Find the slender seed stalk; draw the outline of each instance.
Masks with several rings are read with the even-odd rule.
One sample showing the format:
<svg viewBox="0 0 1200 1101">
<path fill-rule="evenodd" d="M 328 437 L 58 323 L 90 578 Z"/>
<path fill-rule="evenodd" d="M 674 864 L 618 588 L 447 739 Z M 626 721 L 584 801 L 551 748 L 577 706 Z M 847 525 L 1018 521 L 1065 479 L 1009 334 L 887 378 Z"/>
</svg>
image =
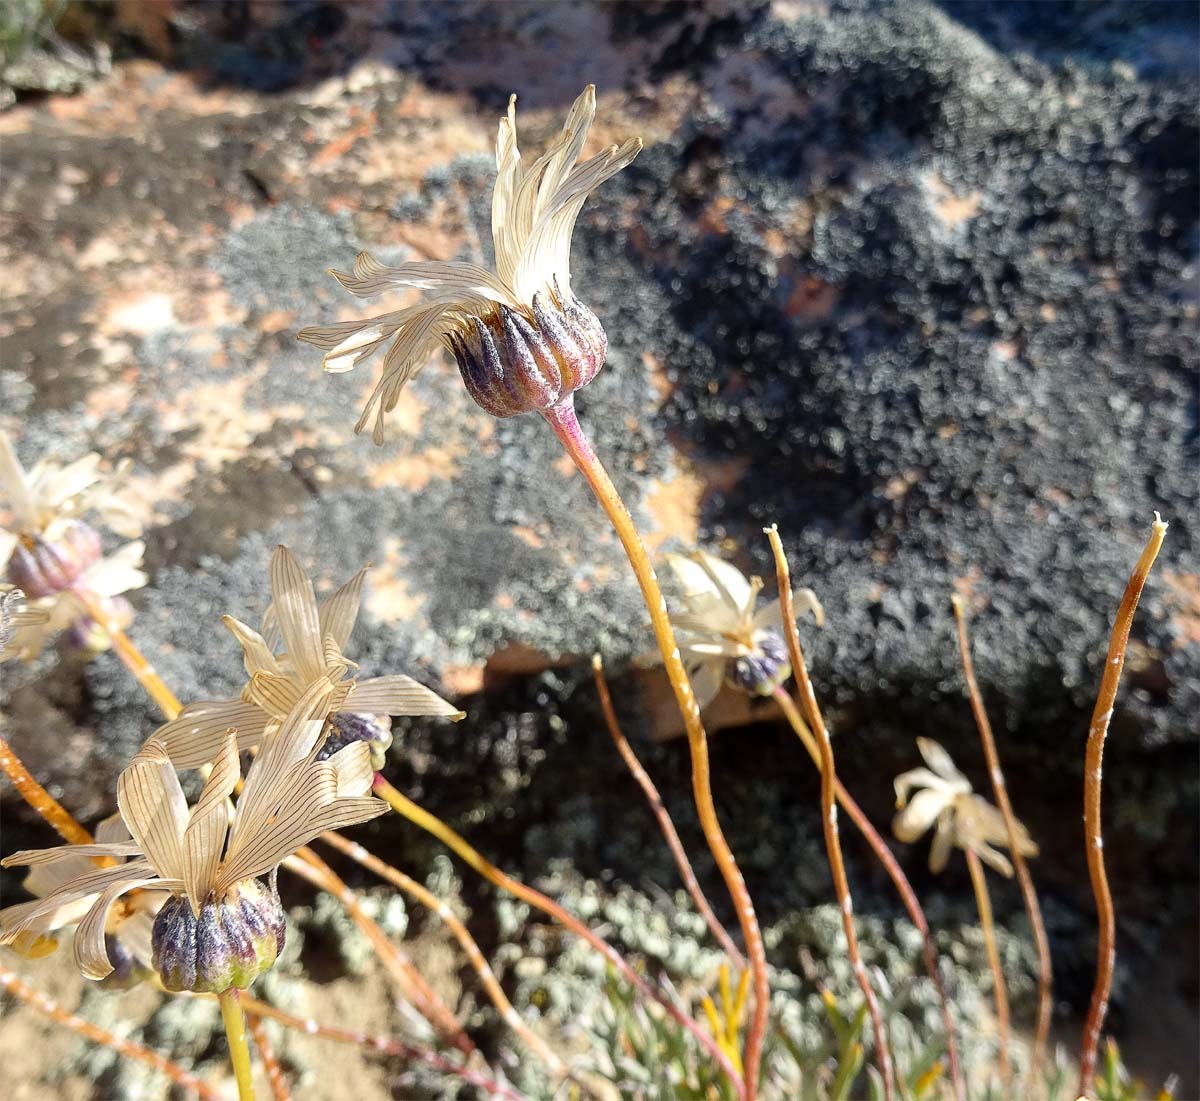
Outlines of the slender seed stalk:
<svg viewBox="0 0 1200 1101">
<path fill-rule="evenodd" d="M 890 1101 L 894 1096 L 894 1073 L 886 1034 L 878 1001 L 861 957 L 853 914 L 852 898 L 842 855 L 837 820 L 837 779 L 832 744 L 819 709 L 803 655 L 795 622 L 789 567 L 777 529 L 774 525 L 765 530 L 775 557 L 782 621 L 795 677 L 811 728 L 816 734 L 820 754 L 822 818 L 826 847 L 841 911 L 848 952 L 856 979 L 863 993 L 871 1020 L 876 1050 L 876 1058 L 883 1081 L 885 1100 Z"/>
<path fill-rule="evenodd" d="M 255 1095 L 249 1049 L 243 1012 L 240 1000 L 240 991 L 234 986 L 219 994 L 219 1001 L 229 1047 L 231 1060 L 237 1084 L 239 1101 L 254 1101 Z"/>
<path fill-rule="evenodd" d="M 467 1055 L 473 1054 L 476 1048 L 451 1010 L 430 986 L 404 953 L 395 945 L 380 926 L 364 912 L 355 894 L 335 872 L 310 848 L 304 847 L 282 865 L 336 898 L 368 939 L 377 955 L 393 976 L 405 997 L 445 1040 Z"/>
<path fill-rule="evenodd" d="M 862 835 L 896 887 L 911 921 L 922 937 L 922 949 L 925 967 L 938 993 L 946 1040 L 949 1068 L 956 1101 L 966 1101 L 966 1089 L 959 1056 L 956 1031 L 951 1014 L 949 998 L 940 970 L 937 953 L 926 917 L 913 888 L 890 848 L 839 779 L 836 785 L 837 800 Z M 779 685 L 773 694 L 793 729 L 801 740 L 814 763 L 820 768 L 820 755 L 814 736 L 786 689 Z"/>
<path fill-rule="evenodd" d="M 274 1101 L 292 1101 L 291 1092 L 282 1068 L 275 1054 L 264 1025 L 260 1017 L 247 1011 L 246 1016 L 247 1026 L 257 1049 L 271 1089 Z"/>
<path fill-rule="evenodd" d="M 604 673 L 600 654 L 595 654 L 592 660 L 595 683 L 608 730 L 625 764 L 644 793 L 667 844 L 675 860 L 683 881 L 688 892 L 711 932 L 733 964 L 744 972 L 746 968 L 746 961 L 729 934 L 714 913 L 700 885 L 675 827 L 656 787 L 620 728 Z"/>
<path fill-rule="evenodd" d="M 961 598 L 956 594 L 951 597 L 956 620 L 960 655 L 972 709 L 983 746 L 991 780 L 994 797 L 1004 819 L 1011 856 L 1033 934 L 1039 963 L 1038 1000 L 1034 1042 L 1029 1070 L 1031 1079 L 1036 1080 L 1040 1075 L 1049 1032 L 1052 1000 L 1052 964 L 1049 944 L 1033 880 L 1026 860 L 1021 851 L 1017 827 L 1000 761 L 996 743 L 974 672 L 970 648 L 966 618 Z"/>
<path fill-rule="evenodd" d="M 1151 534 L 1132 572 L 1116 615 L 1098 696 L 1089 729 L 1085 754 L 1084 818 L 1088 868 L 1098 912 L 1099 934 L 1097 974 L 1081 1043 L 1079 1094 L 1089 1099 L 1095 1096 L 1094 1077 L 1098 1044 L 1107 1009 L 1115 960 L 1115 915 L 1103 857 L 1101 810 L 1101 790 L 1103 751 L 1123 667 L 1132 620 L 1146 580 L 1161 547 L 1168 526 L 1156 512 Z"/>
<path fill-rule="evenodd" d="M 744 1054 L 746 1101 L 756 1101 L 762 1050 L 768 1024 L 769 987 L 765 947 L 749 891 L 719 823 L 713 799 L 707 738 L 695 696 L 684 667 L 667 613 L 665 600 L 637 528 L 605 469 L 589 443 L 576 416 L 571 398 L 541 413 L 588 484 L 609 519 L 629 559 L 651 619 L 655 637 L 685 725 L 692 762 L 693 795 L 706 840 L 735 906 L 752 974 L 755 1003 Z"/>
<path fill-rule="evenodd" d="M 488 1098 L 503 1098 L 509 1101 L 530 1101 L 527 1097 L 509 1085 L 495 1081 L 481 1072 L 453 1062 L 436 1052 L 412 1043 L 382 1035 L 363 1033 L 322 1024 L 311 1018 L 300 1017 L 249 996 L 244 996 L 242 1000 L 245 1011 L 261 1018 L 273 1019 L 284 1027 L 313 1036 L 319 1036 L 335 1042 L 402 1059 L 408 1062 L 420 1062 L 442 1073 L 451 1075 L 482 1090 Z"/>
<path fill-rule="evenodd" d="M 414 898 L 422 905 L 438 914 L 458 941 L 501 1018 L 547 1066 L 553 1074 L 567 1078 L 570 1072 L 561 1059 L 538 1034 L 523 1021 L 507 997 L 474 938 L 450 907 L 421 884 L 369 852 L 362 846 L 332 831 L 321 835 L 321 840 Z"/>
<path fill-rule="evenodd" d="M 55 1023 L 92 1042 L 105 1047 L 124 1057 L 146 1065 L 162 1073 L 184 1090 L 189 1091 L 208 1101 L 224 1101 L 222 1095 L 209 1084 L 153 1050 L 116 1035 L 63 1009 L 54 1001 L 27 984 L 11 971 L 0 966 L 0 986 L 6 993 Z"/>
<path fill-rule="evenodd" d="M 96 596 L 84 589 L 72 589 L 73 593 L 86 609 L 89 615 L 111 639 L 115 651 L 137 682 L 158 706 L 168 720 L 176 717 L 180 708 L 178 700 L 153 667 L 124 631 L 112 621 Z"/>
<path fill-rule="evenodd" d="M 726 1073 L 740 1097 L 744 1099 L 744 1086 L 733 1066 L 710 1035 L 637 972 L 613 947 L 581 921 L 544 894 L 503 872 L 484 857 L 460 835 L 440 819 L 411 800 L 377 773 L 373 790 L 399 814 L 443 843 L 486 880 L 558 922 L 602 955 L 642 996 L 655 1002 L 680 1025 L 689 1031 Z"/>
<path fill-rule="evenodd" d="M 31 774 L 5 740 L 0 736 L 0 769 L 12 783 L 17 792 L 63 839 L 72 844 L 90 844 L 93 839 L 91 834 L 56 800 L 46 790 Z"/>
<path fill-rule="evenodd" d="M 965 852 L 982 928 L 992 979 L 998 1031 L 998 1057 L 1001 1080 L 1006 1085 L 1011 1081 L 1011 1066 L 1009 1056 L 1009 1037 L 1010 1031 L 1009 1010 L 1005 980 L 995 938 L 992 906 L 982 863 L 973 849 L 966 847 Z"/>
</svg>

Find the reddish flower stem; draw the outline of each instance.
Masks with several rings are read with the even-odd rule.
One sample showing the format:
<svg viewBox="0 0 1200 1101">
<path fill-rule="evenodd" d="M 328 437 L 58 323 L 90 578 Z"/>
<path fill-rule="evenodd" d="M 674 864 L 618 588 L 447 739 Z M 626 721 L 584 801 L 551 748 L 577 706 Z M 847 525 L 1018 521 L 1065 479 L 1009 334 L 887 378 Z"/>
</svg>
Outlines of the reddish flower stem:
<svg viewBox="0 0 1200 1101">
<path fill-rule="evenodd" d="M 686 888 L 713 935 L 734 965 L 743 971 L 746 967 L 745 959 L 727 931 L 716 916 L 701 888 L 679 836 L 657 789 L 620 728 L 604 673 L 600 655 L 596 654 L 592 660 L 595 683 L 608 730 L 625 764 L 644 793 L 665 840 L 674 858 Z"/>
<path fill-rule="evenodd" d="M 877 1061 L 883 1081 L 885 1101 L 894 1098 L 894 1072 L 879 1004 L 861 957 L 853 914 L 852 898 L 841 850 L 837 819 L 837 780 L 832 744 L 823 720 L 808 673 L 796 629 L 789 567 L 777 529 L 773 526 L 764 530 L 768 536 L 775 558 L 782 621 L 795 677 L 810 727 L 816 734 L 820 754 L 822 815 L 825 840 L 836 892 L 839 901 L 848 951 L 854 973 L 866 1001 L 874 1035 Z"/>
<path fill-rule="evenodd" d="M 1049 945 L 1034 884 L 1026 859 L 1022 854 L 1016 819 L 1011 805 L 994 735 L 985 709 L 974 671 L 970 648 L 966 618 L 961 598 L 956 594 L 951 598 L 956 620 L 960 655 L 972 709 L 983 746 L 991 780 L 993 793 L 1005 823 L 1010 853 L 1033 933 L 1039 964 L 1038 1001 L 1034 1043 L 1031 1055 L 1030 1072 L 1032 1076 L 1040 1075 L 1049 1032 L 1052 998 L 1052 964 Z"/>
<path fill-rule="evenodd" d="M 1085 754 L 1084 818 L 1088 868 L 1098 912 L 1099 934 L 1097 974 L 1081 1043 L 1079 1094 L 1089 1099 L 1095 1096 L 1094 1078 L 1098 1044 L 1107 1009 L 1115 960 L 1115 915 L 1103 857 L 1101 809 L 1101 790 L 1103 751 L 1123 667 L 1132 622 L 1144 585 L 1162 544 L 1168 526 L 1156 513 L 1151 535 L 1132 572 L 1116 615 L 1097 700 L 1089 728 Z"/>
<path fill-rule="evenodd" d="M 742 1083 L 740 1077 L 713 1037 L 638 973 L 613 947 L 581 921 L 543 893 L 505 873 L 489 861 L 446 823 L 408 798 L 377 773 L 373 790 L 401 815 L 445 844 L 469 866 L 495 886 L 545 914 L 577 936 L 602 955 L 641 996 L 655 1002 L 680 1025 L 685 1028 L 722 1068 L 742 1097 Z"/>
<path fill-rule="evenodd" d="M 27 984 L 11 971 L 0 966 L 0 988 L 13 997 L 49 1019 L 88 1040 L 108 1048 L 122 1056 L 147 1065 L 167 1076 L 172 1082 L 208 1101 L 225 1101 L 222 1094 L 201 1079 L 151 1049 L 122 1038 L 63 1009 L 55 1002 Z"/>
<path fill-rule="evenodd" d="M 255 1014 L 247 1012 L 246 1017 L 247 1026 L 256 1046 L 271 1089 L 274 1101 L 292 1101 L 290 1089 L 283 1071 L 274 1051 L 261 1018 Z"/>
<path fill-rule="evenodd" d="M 386 1036 L 363 1033 L 322 1024 L 312 1019 L 296 1016 L 249 996 L 242 996 L 243 1008 L 258 1017 L 272 1019 L 293 1030 L 386 1055 L 398 1057 L 410 1062 L 420 1062 L 440 1072 L 454 1076 L 484 1091 L 489 1098 L 504 1098 L 508 1101 L 530 1101 L 527 1097 L 509 1085 L 498 1082 L 479 1071 L 457 1064 L 433 1051 Z"/>
<path fill-rule="evenodd" d="M 424 886 L 372 854 L 360 845 L 350 841 L 335 832 L 326 832 L 320 839 L 380 877 L 416 899 L 419 903 L 439 915 L 460 944 L 490 999 L 503 1020 L 547 1066 L 553 1074 L 563 1077 L 569 1076 L 568 1068 L 542 1037 L 525 1023 L 512 1005 L 475 940 L 453 910 Z"/>
<path fill-rule="evenodd" d="M 936 949 L 927 919 L 911 884 L 890 848 L 839 779 L 835 789 L 838 802 L 867 842 L 899 893 L 910 919 L 922 937 L 922 950 L 925 967 L 938 993 L 947 1047 L 947 1057 L 956 1101 L 966 1101 L 966 1089 L 959 1055 L 956 1031 L 951 1014 L 949 997 L 941 973 Z M 820 754 L 812 733 L 786 689 L 780 686 L 775 689 L 773 696 L 804 745 L 814 763 L 820 768 Z"/>
<path fill-rule="evenodd" d="M 693 796 L 706 840 L 735 906 L 752 975 L 755 1002 L 744 1051 L 745 1101 L 756 1101 L 763 1045 L 768 1025 L 769 989 L 766 953 L 753 902 L 719 822 L 714 805 L 707 740 L 698 705 L 679 652 L 662 593 L 644 545 L 630 515 L 601 461 L 596 455 L 577 420 L 572 398 L 541 412 L 604 510 L 626 553 L 642 593 L 665 668 L 685 724 L 692 764 Z"/>
<path fill-rule="evenodd" d="M 356 895 L 334 871 L 309 848 L 303 848 L 285 862 L 283 866 L 336 897 L 370 942 L 377 955 L 392 974 L 404 995 L 445 1040 L 467 1055 L 474 1053 L 475 1047 L 450 1009 L 429 985 L 409 959 L 388 937 L 381 927 L 363 911 Z"/>
</svg>

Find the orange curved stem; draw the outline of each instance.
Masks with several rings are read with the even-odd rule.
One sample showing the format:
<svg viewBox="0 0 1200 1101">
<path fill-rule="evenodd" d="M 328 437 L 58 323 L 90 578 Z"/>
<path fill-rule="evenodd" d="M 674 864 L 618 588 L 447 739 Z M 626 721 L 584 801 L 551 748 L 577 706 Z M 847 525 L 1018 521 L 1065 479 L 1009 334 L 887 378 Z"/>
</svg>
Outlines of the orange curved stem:
<svg viewBox="0 0 1200 1101">
<path fill-rule="evenodd" d="M 646 604 L 662 660 L 684 721 L 691 756 L 693 795 L 705 838 L 735 906 L 752 974 L 755 1002 L 744 1053 L 746 1101 L 756 1101 L 762 1051 L 768 1024 L 769 990 L 766 951 L 751 896 L 718 820 L 713 799 L 707 737 L 697 701 L 681 658 L 660 587 L 643 542 L 622 499 L 579 425 L 571 398 L 556 406 L 541 412 L 606 513 L 626 553 Z"/>
<path fill-rule="evenodd" d="M 1115 915 L 1103 857 L 1101 810 L 1101 788 L 1103 751 L 1123 667 L 1132 622 L 1144 585 L 1162 544 L 1168 526 L 1156 513 L 1150 537 L 1130 576 L 1115 619 L 1097 700 L 1089 728 L 1085 756 L 1084 820 L 1088 867 L 1098 912 L 1099 934 L 1097 973 L 1081 1044 L 1079 1094 L 1088 1098 L 1095 1097 L 1095 1066 L 1100 1035 L 1107 1010 L 1115 959 Z"/>
<path fill-rule="evenodd" d="M 849 956 L 856 979 L 863 993 L 871 1020 L 876 1049 L 876 1057 L 883 1080 L 885 1100 L 890 1101 L 894 1096 L 894 1072 L 878 1000 L 862 961 L 853 914 L 851 893 L 842 855 L 837 820 L 837 779 L 832 744 L 823 720 L 807 670 L 796 627 L 789 568 L 777 529 L 774 525 L 766 530 L 775 558 L 782 620 L 795 678 L 811 729 L 815 732 L 820 756 L 823 829 L 836 893 L 839 901 Z"/>
</svg>

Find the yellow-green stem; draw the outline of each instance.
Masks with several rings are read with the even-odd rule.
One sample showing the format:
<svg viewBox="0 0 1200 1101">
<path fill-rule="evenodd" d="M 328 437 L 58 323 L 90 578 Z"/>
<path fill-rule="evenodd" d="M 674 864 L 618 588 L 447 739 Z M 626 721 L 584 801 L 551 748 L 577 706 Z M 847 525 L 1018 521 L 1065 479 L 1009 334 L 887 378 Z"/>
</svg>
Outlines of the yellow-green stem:
<svg viewBox="0 0 1200 1101">
<path fill-rule="evenodd" d="M 974 851 L 968 847 L 965 851 L 976 900 L 990 969 L 992 973 L 994 998 L 997 1018 L 999 1070 L 1002 1082 L 1007 1085 L 1011 1079 L 1011 1067 L 1009 1057 L 1009 1037 L 1010 1031 L 1009 1010 L 1005 980 L 995 938 L 994 923 L 990 897 L 982 863 Z"/>
<path fill-rule="evenodd" d="M 240 1000 L 240 991 L 235 987 L 231 987 L 218 996 L 230 1052 L 230 1057 L 238 1088 L 239 1101 L 254 1101 L 255 1094 L 253 1085 L 251 1063 L 244 1016 Z"/>
<path fill-rule="evenodd" d="M 752 975 L 755 1003 L 744 1054 L 746 1101 L 754 1101 L 757 1093 L 762 1050 L 767 1028 L 769 1007 L 769 987 L 765 947 L 750 894 L 718 820 L 713 799 L 706 731 L 700 718 L 700 710 L 685 669 L 668 615 L 664 598 L 646 550 L 628 510 L 578 422 L 571 398 L 542 413 L 560 442 L 589 485 L 609 519 L 627 555 L 648 610 L 659 651 L 685 725 L 692 762 L 693 796 L 706 841 L 733 901 L 739 922 Z"/>
<path fill-rule="evenodd" d="M 894 1095 L 894 1073 L 882 1016 L 874 990 L 862 961 L 853 914 L 851 893 L 842 855 L 837 820 L 837 779 L 832 744 L 817 702 L 804 658 L 795 621 L 789 567 L 777 529 L 774 525 L 765 530 L 775 557 L 781 616 L 794 674 L 820 753 L 822 816 L 824 834 L 835 890 L 839 903 L 852 968 L 865 1000 L 871 1021 L 876 1050 L 876 1058 L 883 1081 L 885 1101 L 891 1101 Z"/>
</svg>

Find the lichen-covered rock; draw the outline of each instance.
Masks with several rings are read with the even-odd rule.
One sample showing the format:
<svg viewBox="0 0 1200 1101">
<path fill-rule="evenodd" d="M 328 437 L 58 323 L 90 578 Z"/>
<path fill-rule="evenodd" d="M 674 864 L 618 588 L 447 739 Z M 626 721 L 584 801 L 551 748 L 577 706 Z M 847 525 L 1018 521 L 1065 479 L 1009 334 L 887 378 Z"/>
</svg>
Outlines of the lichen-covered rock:
<svg viewBox="0 0 1200 1101">
<path fill-rule="evenodd" d="M 1078 831 L 1083 739 L 1113 611 L 1155 508 L 1173 524 L 1139 614 L 1106 762 L 1109 861 L 1127 930 L 1144 953 L 1195 918 L 1200 570 L 1195 557 L 1197 165 L 1194 29 L 1181 5 L 1112 4 L 1084 31 L 1069 5 L 789 3 L 259 6 L 236 27 L 224 6 L 178 4 L 121 31 L 164 60 L 125 60 L 77 94 L 21 104 L 0 118 L 5 151 L 5 371 L 0 376 L 0 426 L 19 435 L 22 459 L 94 449 L 136 462 L 152 510 L 134 638 L 183 699 L 228 696 L 242 677 L 236 649 L 215 624 L 225 611 L 253 621 L 264 609 L 263 566 L 279 540 L 330 581 L 374 562 L 364 619 L 348 651 L 368 676 L 405 668 L 462 700 L 463 724 L 397 723 L 388 774 L 511 867 L 536 878 L 568 861 L 608 899 L 613 883 L 675 885 L 672 871 L 599 722 L 582 658 L 599 648 L 613 669 L 651 644 L 621 550 L 539 417 L 492 421 L 473 405 L 450 362 L 431 363 L 403 394 L 384 448 L 351 434 L 370 370 L 327 379 L 296 329 L 353 307 L 324 273 L 368 246 L 383 260 L 488 259 L 491 140 L 509 91 L 520 94 L 525 147 L 552 136 L 583 80 L 600 86 L 599 139 L 641 132 L 646 152 L 590 201 L 575 238 L 573 281 L 608 332 L 608 364 L 578 398 L 580 416 L 656 553 L 701 541 L 770 577 L 763 523 L 778 522 L 798 581 L 818 590 L 829 624 L 804 638 L 847 786 L 880 824 L 890 815 L 890 777 L 914 763 L 913 738 L 934 729 L 981 790 L 986 776 L 957 672 L 947 595 L 957 587 L 972 606 L 976 659 L 1018 810 L 1044 849 L 1038 864 L 1068 998 L 1086 996 L 1091 910 Z M 112 656 L 4 673 L 9 736 L 32 769 L 88 821 L 106 812 L 116 772 L 159 719 Z M 713 747 L 719 809 L 771 929 L 827 894 L 812 770 L 790 732 L 769 721 L 722 732 Z M 685 746 L 671 742 L 644 751 L 693 853 L 703 851 L 690 809 Z M 846 840 L 861 913 L 888 918 L 898 908 L 863 849 Z M 390 820 L 367 831 L 423 867 L 437 848 Z M 632 678 L 614 681 L 628 728 L 643 731 Z M 773 963 L 794 972 L 796 935 L 779 933 Z M 922 897 L 934 892 L 917 852 L 911 863 Z M 1018 909 L 1015 893 L 999 892 L 1002 920 Z"/>
</svg>

